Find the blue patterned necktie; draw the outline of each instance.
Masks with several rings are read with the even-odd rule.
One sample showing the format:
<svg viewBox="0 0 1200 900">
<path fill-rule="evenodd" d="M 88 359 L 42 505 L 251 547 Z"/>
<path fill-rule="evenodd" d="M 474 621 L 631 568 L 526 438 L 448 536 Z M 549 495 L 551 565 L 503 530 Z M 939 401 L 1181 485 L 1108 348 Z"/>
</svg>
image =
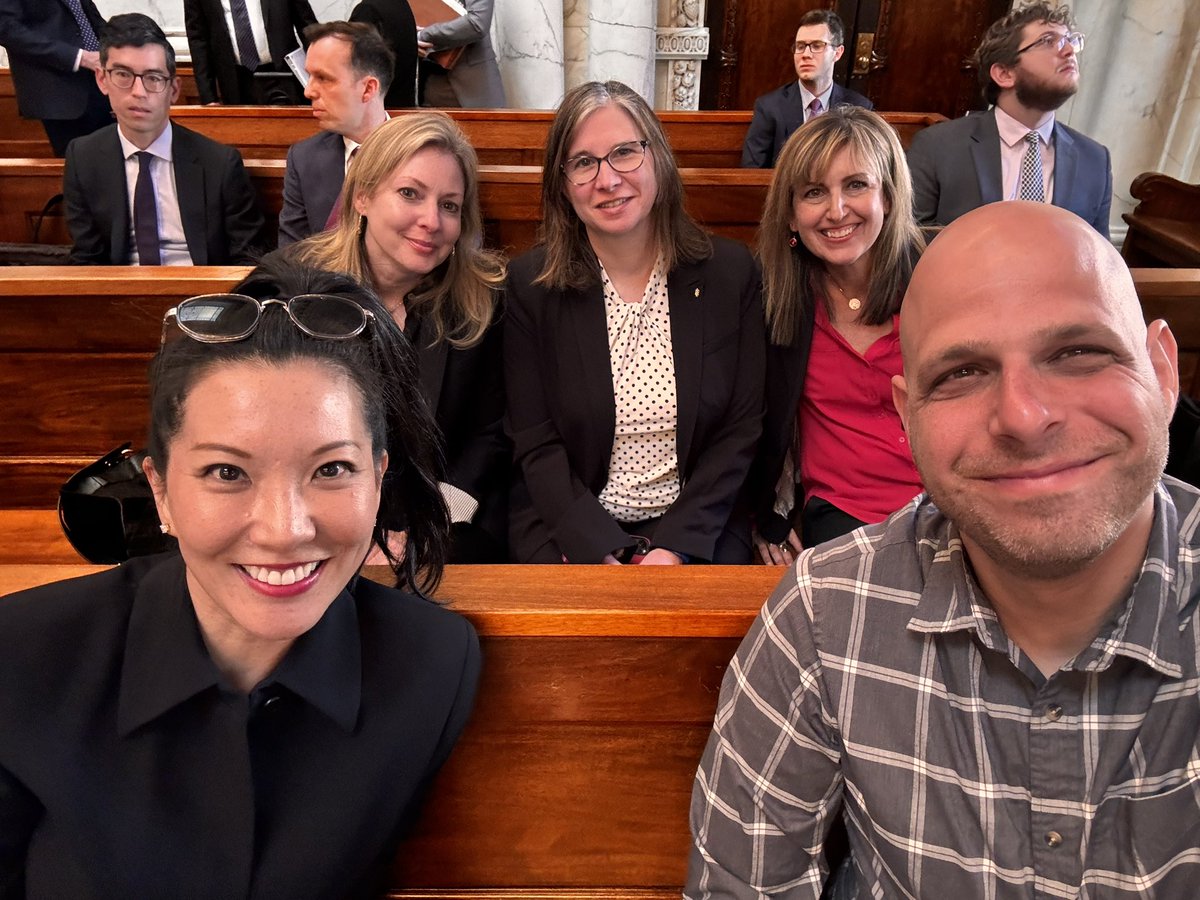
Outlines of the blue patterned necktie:
<svg viewBox="0 0 1200 900">
<path fill-rule="evenodd" d="M 1039 134 L 1035 131 L 1030 131 L 1025 137 L 1028 147 L 1021 163 L 1019 189 L 1017 195 L 1018 199 L 1039 202 L 1044 202 L 1044 193 L 1043 170 Z"/>
<path fill-rule="evenodd" d="M 80 31 L 82 49 L 86 51 L 99 51 L 99 43 L 94 28 L 83 10 L 81 0 L 65 0 L 66 4 L 74 16 Z"/>
<path fill-rule="evenodd" d="M 259 51 L 254 39 L 247 7 L 246 0 L 231 0 L 230 5 L 237 47 L 242 66 L 253 73 L 260 63 Z"/>
</svg>

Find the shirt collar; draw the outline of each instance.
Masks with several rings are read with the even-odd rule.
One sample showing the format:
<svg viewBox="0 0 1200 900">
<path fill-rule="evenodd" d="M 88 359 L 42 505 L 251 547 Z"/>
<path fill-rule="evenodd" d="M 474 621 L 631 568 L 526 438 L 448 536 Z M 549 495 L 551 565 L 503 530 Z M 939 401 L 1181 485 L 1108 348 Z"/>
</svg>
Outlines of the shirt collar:
<svg viewBox="0 0 1200 900">
<path fill-rule="evenodd" d="M 820 98 L 823 111 L 828 111 L 833 85 L 832 80 L 828 87 L 819 95 L 813 94 L 807 90 L 802 82 L 798 80 L 797 82 L 801 94 L 802 106 L 807 111 L 813 99 Z"/>
<path fill-rule="evenodd" d="M 145 150 L 151 154 L 168 162 L 173 161 L 172 145 L 173 127 L 169 120 L 162 133 Z M 141 152 L 139 148 L 126 138 L 118 123 L 117 132 L 122 150 L 123 159 L 129 159 L 134 153 Z"/>
<path fill-rule="evenodd" d="M 1185 649 L 1180 630 L 1186 611 L 1188 578 L 1180 578 L 1179 565 L 1180 522 L 1175 503 L 1161 482 L 1154 495 L 1154 517 L 1145 560 L 1126 603 L 1083 652 L 1063 667 L 1069 670 L 1102 671 L 1110 666 L 1117 655 L 1135 659 L 1169 677 L 1182 677 Z M 917 544 L 921 551 L 924 580 L 920 601 L 907 627 L 911 631 L 926 633 L 949 633 L 973 629 L 982 644 L 1000 653 L 1009 653 L 1009 642 L 994 611 L 973 577 L 958 528 L 926 498 L 921 505 L 932 511 L 917 519 Z"/>
<path fill-rule="evenodd" d="M 1028 133 L 1032 130 L 1038 133 L 1043 144 L 1049 146 L 1055 122 L 1055 115 L 1053 111 L 1048 111 L 1035 127 L 1031 129 L 1008 114 L 997 105 L 994 109 L 997 127 L 1002 141 L 1010 147 L 1015 147 L 1024 142 Z"/>
<path fill-rule="evenodd" d="M 127 630 L 118 704 L 118 734 L 124 736 L 211 688 L 229 690 L 205 646 L 188 592 L 182 558 L 174 553 L 147 573 L 137 588 Z M 361 692 L 361 647 L 356 608 L 348 587 L 341 592 L 315 626 L 296 640 L 277 669 L 254 690 L 259 692 L 278 684 L 310 704 L 348 732 L 354 729 L 358 716 Z"/>
</svg>

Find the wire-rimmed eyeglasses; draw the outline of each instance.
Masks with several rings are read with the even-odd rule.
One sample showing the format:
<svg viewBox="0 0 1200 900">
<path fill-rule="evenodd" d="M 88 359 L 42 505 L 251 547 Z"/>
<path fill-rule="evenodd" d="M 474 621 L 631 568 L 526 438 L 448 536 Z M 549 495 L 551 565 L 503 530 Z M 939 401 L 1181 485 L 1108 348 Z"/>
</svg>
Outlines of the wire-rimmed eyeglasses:
<svg viewBox="0 0 1200 900">
<path fill-rule="evenodd" d="M 241 294 L 228 293 L 202 295 L 186 299 L 166 312 L 163 321 L 160 346 L 165 345 L 168 325 L 172 320 L 186 336 L 203 343 L 225 343 L 243 340 L 256 330 L 268 305 L 282 306 L 295 326 L 310 337 L 334 340 L 346 340 L 359 336 L 375 318 L 372 312 L 349 298 L 326 294 L 301 294 L 288 299 L 259 299 Z"/>
<path fill-rule="evenodd" d="M 150 93 L 160 93 L 166 90 L 173 78 L 169 75 L 159 72 L 153 71 L 138 73 L 122 68 L 109 68 L 104 70 L 107 77 L 118 89 L 127 90 L 132 88 L 135 80 L 140 78 L 146 91 Z"/>
<path fill-rule="evenodd" d="M 1065 45 L 1070 44 L 1077 54 L 1084 48 L 1085 36 L 1082 32 L 1073 32 L 1063 33 L 1051 32 L 1045 34 L 1018 50 L 1017 55 L 1039 47 L 1051 47 L 1055 53 L 1061 52 Z"/>
<path fill-rule="evenodd" d="M 617 144 L 604 158 L 583 154 L 570 158 L 563 163 L 562 170 L 571 183 L 580 186 L 590 183 L 597 177 L 601 162 L 607 161 L 613 171 L 620 173 L 628 173 L 639 169 L 644 163 L 649 142 L 645 139 Z"/>
</svg>

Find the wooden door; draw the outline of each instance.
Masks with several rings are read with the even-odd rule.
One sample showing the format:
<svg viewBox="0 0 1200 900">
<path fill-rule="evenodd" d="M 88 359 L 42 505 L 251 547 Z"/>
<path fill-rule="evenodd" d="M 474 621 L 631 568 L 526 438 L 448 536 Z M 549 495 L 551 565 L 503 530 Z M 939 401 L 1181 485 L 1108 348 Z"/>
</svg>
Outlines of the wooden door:
<svg viewBox="0 0 1200 900">
<path fill-rule="evenodd" d="M 801 14 L 813 8 L 834 8 L 846 24 L 846 51 L 835 68 L 835 80 L 868 96 L 879 110 L 941 113 L 951 118 L 983 106 L 974 66 L 969 61 L 986 28 L 1009 9 L 1007 0 L 802 0 L 708 0 L 707 15 L 712 51 L 702 73 L 701 107 L 716 109 L 750 109 L 757 97 L 796 77 L 789 48 Z"/>
</svg>

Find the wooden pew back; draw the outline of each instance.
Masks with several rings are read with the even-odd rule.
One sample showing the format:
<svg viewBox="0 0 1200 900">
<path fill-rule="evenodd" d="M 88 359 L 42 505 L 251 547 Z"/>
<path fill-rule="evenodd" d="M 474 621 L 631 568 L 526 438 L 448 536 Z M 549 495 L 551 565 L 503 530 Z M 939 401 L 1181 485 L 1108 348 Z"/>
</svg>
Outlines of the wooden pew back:
<svg viewBox="0 0 1200 900">
<path fill-rule="evenodd" d="M 143 442 L 146 425 L 146 365 L 158 344 L 162 314 L 180 298 L 228 289 L 248 270 L 238 267 L 181 269 L 11 267 L 0 271 L 0 384 L 0 421 L 10 426 L 0 431 L 0 482 L 6 486 L 5 507 L 48 508 L 54 506 L 58 486 L 75 470 L 125 441 Z M 1200 270 L 1138 269 L 1133 274 L 1148 319 L 1164 317 L 1170 322 L 1181 347 L 1181 378 L 1184 391 L 1200 397 Z"/>
</svg>

